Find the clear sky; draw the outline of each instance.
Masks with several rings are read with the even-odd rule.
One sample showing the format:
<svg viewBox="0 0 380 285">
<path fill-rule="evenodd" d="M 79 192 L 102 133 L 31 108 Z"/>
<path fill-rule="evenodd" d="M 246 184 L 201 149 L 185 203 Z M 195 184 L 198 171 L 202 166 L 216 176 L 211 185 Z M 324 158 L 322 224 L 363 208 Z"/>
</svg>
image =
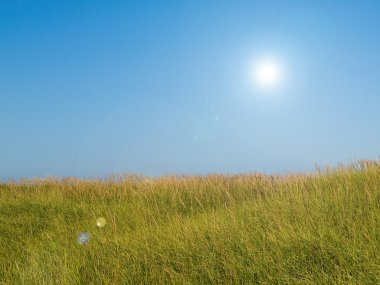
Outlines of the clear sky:
<svg viewBox="0 0 380 285">
<path fill-rule="evenodd" d="M 0 179 L 54 175 L 59 176 L 100 177 L 113 173 L 133 173 L 150 175 L 177 174 L 231 173 L 257 171 L 264 172 L 307 171 L 313 169 L 315 162 L 321 166 L 359 159 L 378 159 L 380 151 L 380 1 L 142 1 L 31 1 L 1 0 L 0 9 Z M 257 88 L 252 77 L 252 70 L 258 60 L 269 57 L 274 60 L 282 72 L 282 80 L 275 89 L 265 90 Z"/>
</svg>

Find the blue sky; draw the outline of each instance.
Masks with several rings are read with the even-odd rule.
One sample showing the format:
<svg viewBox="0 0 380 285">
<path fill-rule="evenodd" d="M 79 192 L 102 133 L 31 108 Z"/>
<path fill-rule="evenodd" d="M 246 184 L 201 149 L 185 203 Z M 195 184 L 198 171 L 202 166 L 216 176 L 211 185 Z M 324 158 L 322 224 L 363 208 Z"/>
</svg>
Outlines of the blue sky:
<svg viewBox="0 0 380 285">
<path fill-rule="evenodd" d="M 377 159 L 380 153 L 380 35 L 380 1 L 25 1 L 0 1 L 0 179 L 54 175 L 58 176 L 103 177 L 112 173 L 134 173 L 150 175 L 179 174 L 231 173 L 257 171 L 263 172 L 310 171 L 316 162 L 322 166 L 359 159 Z M 283 84 L 273 91 L 260 91 L 251 83 L 250 71 L 256 60 L 264 56 L 274 57 L 280 64 L 284 74 Z"/>
</svg>

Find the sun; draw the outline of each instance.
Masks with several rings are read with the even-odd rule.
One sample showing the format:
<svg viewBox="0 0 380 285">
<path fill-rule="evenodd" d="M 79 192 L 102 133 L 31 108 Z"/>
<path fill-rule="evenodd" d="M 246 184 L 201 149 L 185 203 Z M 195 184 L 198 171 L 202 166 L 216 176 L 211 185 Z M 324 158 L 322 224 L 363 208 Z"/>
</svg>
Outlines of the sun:
<svg viewBox="0 0 380 285">
<path fill-rule="evenodd" d="M 254 80 L 258 87 L 262 88 L 263 89 L 272 89 L 278 86 L 281 80 L 282 74 L 282 72 L 280 66 L 276 61 L 267 59 L 264 59 L 257 62 L 254 67 L 254 71 L 253 74 Z"/>
</svg>

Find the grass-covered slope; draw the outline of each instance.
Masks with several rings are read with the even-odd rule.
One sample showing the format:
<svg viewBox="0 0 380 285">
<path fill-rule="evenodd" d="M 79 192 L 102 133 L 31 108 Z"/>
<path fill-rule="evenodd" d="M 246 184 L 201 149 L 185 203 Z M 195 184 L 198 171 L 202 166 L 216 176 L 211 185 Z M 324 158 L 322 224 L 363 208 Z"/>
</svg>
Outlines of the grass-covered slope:
<svg viewBox="0 0 380 285">
<path fill-rule="evenodd" d="M 310 175 L 268 176 L 255 174 L 233 176 L 179 177 L 164 177 L 154 180 L 135 177 L 105 181 L 82 181 L 73 179 L 11 182 L 0 185 L 0 284 L 287 284 L 380 284 L 380 164 L 375 162 L 364 162 L 328 171 L 320 171 Z M 81 245 L 77 241 L 78 234 L 84 231 L 90 234 L 89 243 Z M 108 223 L 102 228 L 95 227 L 97 217 L 104 217 Z"/>
</svg>

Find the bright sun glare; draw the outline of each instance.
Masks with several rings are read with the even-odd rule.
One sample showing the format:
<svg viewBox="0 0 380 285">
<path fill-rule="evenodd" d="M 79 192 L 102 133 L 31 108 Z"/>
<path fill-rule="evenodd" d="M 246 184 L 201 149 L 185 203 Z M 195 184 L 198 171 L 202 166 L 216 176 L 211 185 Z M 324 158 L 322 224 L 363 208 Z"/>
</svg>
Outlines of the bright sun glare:
<svg viewBox="0 0 380 285">
<path fill-rule="evenodd" d="M 254 69 L 254 79 L 258 87 L 265 89 L 271 89 L 275 87 L 277 87 L 281 80 L 282 73 L 279 64 L 272 60 L 262 60 L 258 62 L 257 62 Z"/>
</svg>

